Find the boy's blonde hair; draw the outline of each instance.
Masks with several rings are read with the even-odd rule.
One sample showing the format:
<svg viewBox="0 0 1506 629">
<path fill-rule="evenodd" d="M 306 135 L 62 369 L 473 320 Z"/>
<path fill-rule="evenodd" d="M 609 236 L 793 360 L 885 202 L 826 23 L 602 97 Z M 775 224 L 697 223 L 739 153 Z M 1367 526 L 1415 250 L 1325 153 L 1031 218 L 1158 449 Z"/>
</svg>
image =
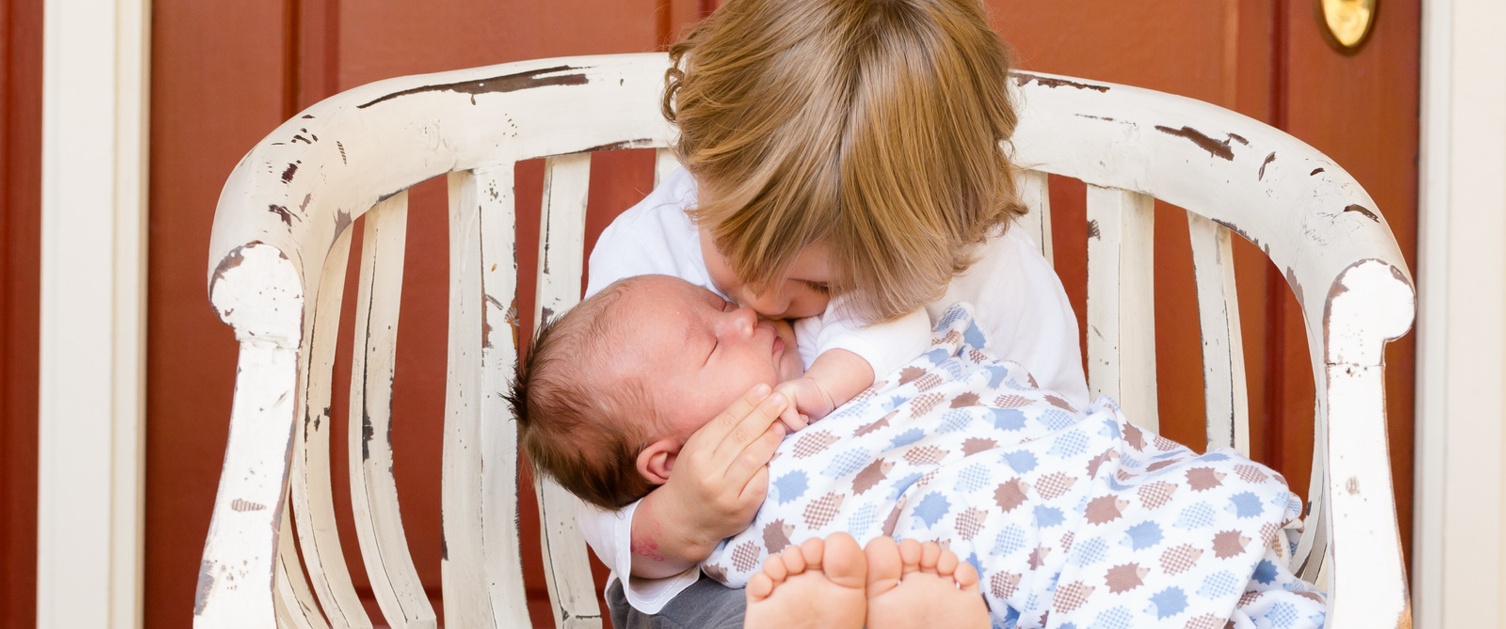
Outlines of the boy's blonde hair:
<svg viewBox="0 0 1506 629">
<path fill-rule="evenodd" d="M 952 277 L 973 263 L 976 246 L 1026 209 L 1016 200 L 1012 165 L 1001 143 L 1011 136 L 1017 121 L 1006 85 L 1010 56 L 976 0 L 730 0 L 671 49 L 663 105 L 665 117 L 679 125 L 678 157 L 699 181 L 702 201 L 693 218 L 709 226 L 716 245 L 740 279 L 758 289 L 784 278 L 793 259 L 808 245 L 826 242 L 833 262 L 832 293 L 848 293 L 854 316 L 871 321 L 889 320 L 940 298 Z"/>
<path fill-rule="evenodd" d="M 508 398 L 518 422 L 519 441 L 537 470 L 554 478 L 562 487 L 589 503 L 608 509 L 618 509 L 647 494 L 653 487 L 636 469 L 637 456 L 652 439 L 651 429 L 660 423 L 641 380 L 610 377 L 591 367 L 603 365 L 614 346 L 609 339 L 620 337 L 608 312 L 631 284 L 631 279 L 613 284 L 556 319 L 542 322 L 526 358 L 522 361 Z"/>
</svg>

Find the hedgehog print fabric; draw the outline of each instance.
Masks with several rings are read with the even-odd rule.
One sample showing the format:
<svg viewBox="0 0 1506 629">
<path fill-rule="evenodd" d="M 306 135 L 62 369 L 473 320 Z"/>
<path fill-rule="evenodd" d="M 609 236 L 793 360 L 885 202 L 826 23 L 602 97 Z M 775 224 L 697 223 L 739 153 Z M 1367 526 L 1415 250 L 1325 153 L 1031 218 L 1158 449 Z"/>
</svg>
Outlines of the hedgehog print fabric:
<svg viewBox="0 0 1506 629">
<path fill-rule="evenodd" d="M 931 349 L 827 417 L 785 440 L 770 464 L 770 490 L 750 528 L 724 541 L 701 566 L 707 574 L 733 587 L 743 587 L 768 556 L 792 544 L 845 530 L 863 543 L 878 536 L 941 542 L 977 568 L 996 627 L 1104 628 L 1157 627 L 1312 627 L 1324 624 L 1324 597 L 1287 568 L 1300 533 L 1301 503 L 1277 473 L 1229 449 L 1200 454 L 1133 425 L 1107 397 L 1081 410 L 1037 386 L 1022 366 L 990 357 L 967 305 L 948 309 L 937 325 Z"/>
</svg>

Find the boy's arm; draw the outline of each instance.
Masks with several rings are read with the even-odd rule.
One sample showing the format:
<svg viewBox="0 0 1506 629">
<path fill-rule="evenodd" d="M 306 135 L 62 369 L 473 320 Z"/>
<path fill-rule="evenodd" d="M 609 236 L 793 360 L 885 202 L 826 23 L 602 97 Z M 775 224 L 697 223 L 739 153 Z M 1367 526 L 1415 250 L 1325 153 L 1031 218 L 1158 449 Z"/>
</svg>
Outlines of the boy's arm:
<svg viewBox="0 0 1506 629">
<path fill-rule="evenodd" d="M 789 404 L 786 395 L 770 392 L 768 385 L 758 385 L 688 438 L 677 457 L 667 483 L 645 496 L 634 512 L 631 526 L 632 576 L 654 579 L 677 575 L 708 557 L 722 539 L 738 532 L 750 524 L 766 494 L 769 480 L 767 465 L 787 430 L 776 421 Z"/>
</svg>

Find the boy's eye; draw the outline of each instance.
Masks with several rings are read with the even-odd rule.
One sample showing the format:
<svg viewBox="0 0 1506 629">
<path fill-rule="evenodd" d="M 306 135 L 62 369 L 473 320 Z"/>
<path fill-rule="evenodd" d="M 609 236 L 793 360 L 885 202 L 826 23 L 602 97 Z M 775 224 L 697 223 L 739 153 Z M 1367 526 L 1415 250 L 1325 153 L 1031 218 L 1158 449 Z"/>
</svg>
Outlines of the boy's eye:
<svg viewBox="0 0 1506 629">
<path fill-rule="evenodd" d="M 828 284 L 823 282 L 817 282 L 805 280 L 799 280 L 812 290 L 822 294 L 829 294 L 830 288 Z"/>
</svg>

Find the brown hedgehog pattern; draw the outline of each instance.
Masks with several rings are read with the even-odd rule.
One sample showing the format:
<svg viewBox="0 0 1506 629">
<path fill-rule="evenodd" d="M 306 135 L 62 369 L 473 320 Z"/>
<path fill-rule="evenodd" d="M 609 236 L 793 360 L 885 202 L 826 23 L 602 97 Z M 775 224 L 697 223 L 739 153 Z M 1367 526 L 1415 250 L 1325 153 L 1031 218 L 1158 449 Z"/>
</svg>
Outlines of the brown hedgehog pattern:
<svg viewBox="0 0 1506 629">
<path fill-rule="evenodd" d="M 1223 626 L 1239 604 L 1255 622 L 1291 629 L 1322 619 L 1324 599 L 1285 569 L 1302 507 L 1275 473 L 1227 448 L 1200 455 L 1133 424 L 1106 398 L 1087 405 L 1033 388 L 1033 379 L 1017 365 L 992 359 L 987 351 L 967 346 L 969 318 L 944 318 L 935 338 L 942 342 L 905 367 L 890 374 L 814 427 L 788 437 L 768 467 L 770 493 L 748 529 L 724 541 L 702 565 L 706 575 L 732 585 L 743 585 L 769 556 L 806 540 L 845 530 L 863 543 L 879 535 L 942 543 L 977 568 L 995 624 L 1009 614 L 1019 626 L 1135 627 Z M 1277 607 L 1293 610 L 1278 622 L 1257 616 Z"/>
</svg>

